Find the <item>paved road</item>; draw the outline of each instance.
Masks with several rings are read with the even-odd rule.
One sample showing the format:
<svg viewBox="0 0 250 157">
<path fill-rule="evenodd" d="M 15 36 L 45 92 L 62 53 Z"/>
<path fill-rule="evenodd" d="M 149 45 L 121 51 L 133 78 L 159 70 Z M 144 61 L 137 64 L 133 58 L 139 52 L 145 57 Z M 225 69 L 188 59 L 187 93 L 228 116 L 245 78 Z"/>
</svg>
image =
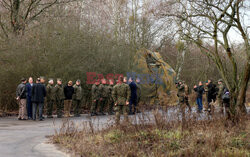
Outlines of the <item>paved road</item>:
<svg viewBox="0 0 250 157">
<path fill-rule="evenodd" d="M 55 145 L 48 143 L 48 139 L 46 136 L 55 134 L 55 130 L 58 130 L 64 121 L 68 119 L 56 119 L 58 118 L 51 119 L 47 119 L 41 122 L 39 121 L 33 122 L 35 121 L 19 121 L 14 117 L 9 117 L 7 118 L 0 118 L 0 157 L 65 157 L 70 155 L 58 150 Z M 84 125 L 82 124 L 91 121 L 95 128 L 96 129 L 101 129 L 107 126 L 107 124 L 112 124 L 114 116 L 106 116 L 90 117 L 87 115 L 83 115 L 78 118 L 70 118 L 69 120 L 73 122 L 80 127 Z M 139 114 L 135 116 L 130 117 L 134 123 L 139 121 L 139 119 L 145 119 L 150 121 L 154 118 L 151 112 L 143 114 Z M 166 115 L 170 118 L 177 113 L 177 109 L 170 109 Z M 197 118 L 202 119 L 207 117 L 204 113 Z M 195 109 L 192 110 L 195 112 Z"/>
<path fill-rule="evenodd" d="M 68 119 L 47 119 L 44 121 L 19 121 L 14 117 L 9 117 L 7 118 L 0 118 L 0 157 L 64 157 L 68 155 L 58 150 L 53 144 L 49 144 L 46 136 L 53 135 L 58 128 L 62 125 L 63 121 L 65 121 Z M 92 121 L 94 125 L 98 126 L 98 128 L 104 127 L 107 122 L 109 122 L 110 117 L 106 116 L 99 117 L 90 119 L 90 117 L 86 115 L 81 116 L 83 117 L 75 118 L 70 118 L 70 120 L 74 121 L 77 125 L 81 125 L 85 122 Z"/>
</svg>

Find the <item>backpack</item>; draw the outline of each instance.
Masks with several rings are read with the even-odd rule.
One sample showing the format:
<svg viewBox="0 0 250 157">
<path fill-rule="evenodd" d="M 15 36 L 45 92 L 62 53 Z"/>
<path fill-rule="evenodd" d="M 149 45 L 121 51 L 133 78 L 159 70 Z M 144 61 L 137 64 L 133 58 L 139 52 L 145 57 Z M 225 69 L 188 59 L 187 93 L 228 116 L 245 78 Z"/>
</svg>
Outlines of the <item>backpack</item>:
<svg viewBox="0 0 250 157">
<path fill-rule="evenodd" d="M 225 86 L 224 91 L 224 92 L 222 96 L 222 100 L 230 100 L 230 92 L 229 91 Z"/>
</svg>

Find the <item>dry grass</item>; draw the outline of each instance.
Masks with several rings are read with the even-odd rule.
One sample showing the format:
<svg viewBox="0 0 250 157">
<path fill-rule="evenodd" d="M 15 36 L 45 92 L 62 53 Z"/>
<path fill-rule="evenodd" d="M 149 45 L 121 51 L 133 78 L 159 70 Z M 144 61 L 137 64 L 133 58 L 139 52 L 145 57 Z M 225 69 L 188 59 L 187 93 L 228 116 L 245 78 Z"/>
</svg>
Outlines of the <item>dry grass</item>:
<svg viewBox="0 0 250 157">
<path fill-rule="evenodd" d="M 76 156 L 124 156 L 131 157 L 148 156 L 152 157 L 167 156 L 184 156 L 191 157 L 199 156 L 203 157 L 214 156 L 250 156 L 250 116 L 248 115 L 242 119 L 240 123 L 236 125 L 233 125 L 222 118 L 214 118 L 211 120 L 206 120 L 198 121 L 191 118 L 186 124 L 184 129 L 181 123 L 179 120 L 168 121 L 164 116 L 158 113 L 154 113 L 154 123 L 147 123 L 141 122 L 138 124 L 123 124 L 118 127 L 110 126 L 104 130 L 95 132 L 91 123 L 86 123 L 84 129 L 78 131 L 74 123 L 70 122 L 65 122 L 60 131 L 55 134 L 52 138 L 53 143 L 57 144 L 64 148 Z"/>
</svg>

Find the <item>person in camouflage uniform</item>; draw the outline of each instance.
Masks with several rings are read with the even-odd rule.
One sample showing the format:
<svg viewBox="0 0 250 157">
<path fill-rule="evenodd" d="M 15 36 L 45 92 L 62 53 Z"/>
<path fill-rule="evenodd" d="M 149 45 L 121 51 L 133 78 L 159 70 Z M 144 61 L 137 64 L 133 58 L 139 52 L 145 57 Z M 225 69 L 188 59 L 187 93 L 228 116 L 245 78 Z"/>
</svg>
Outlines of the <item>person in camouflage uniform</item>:
<svg viewBox="0 0 250 157">
<path fill-rule="evenodd" d="M 58 118 L 62 118 L 63 111 L 64 107 L 64 100 L 65 98 L 64 93 L 64 89 L 62 85 L 62 81 L 61 79 L 57 79 L 57 83 L 54 88 L 55 90 L 55 96 L 57 111 L 57 116 Z"/>
<path fill-rule="evenodd" d="M 218 104 L 220 107 L 221 114 L 222 113 L 224 113 L 223 99 L 222 98 L 224 91 L 225 86 L 224 85 L 222 79 L 218 80 L 218 94 L 217 101 L 218 99 Z"/>
<path fill-rule="evenodd" d="M 141 99 L 141 90 L 140 79 L 138 78 L 136 79 L 137 93 L 137 104 L 138 106 Z M 140 112 L 138 110 L 137 108 L 137 112 Z"/>
<path fill-rule="evenodd" d="M 184 98 L 184 105 L 185 103 L 188 108 L 190 113 L 192 111 L 191 107 L 189 103 L 189 88 L 187 84 L 186 85 L 185 81 L 182 81 L 182 85 L 183 83 L 185 93 Z"/>
<path fill-rule="evenodd" d="M 96 81 L 94 85 L 93 83 L 91 90 L 92 98 L 91 115 L 92 116 L 98 115 L 97 114 L 97 112 L 96 112 L 100 98 L 100 93 L 99 88 L 100 82 L 98 81 Z"/>
<path fill-rule="evenodd" d="M 80 110 L 82 97 L 83 93 L 82 92 L 82 88 L 80 84 L 80 80 L 78 79 L 73 87 L 74 89 L 73 100 L 74 112 L 74 116 L 76 117 L 80 117 Z"/>
<path fill-rule="evenodd" d="M 114 114 L 113 111 L 114 102 L 112 97 L 112 93 L 114 84 L 113 80 L 109 80 L 109 84 L 108 87 L 109 91 L 108 100 L 109 106 L 108 113 L 109 115 L 113 115 Z"/>
<path fill-rule="evenodd" d="M 106 86 L 106 81 L 107 80 L 103 79 L 102 78 L 101 83 L 99 86 L 100 98 L 100 106 L 99 111 L 100 115 L 105 115 L 104 112 L 104 108 L 107 104 L 108 99 L 109 89 L 107 85 Z"/>
<path fill-rule="evenodd" d="M 47 97 L 46 96 L 47 102 L 47 118 L 53 118 L 52 114 L 53 110 L 53 105 L 55 101 L 55 90 L 53 86 L 54 82 L 53 79 L 49 79 L 48 84 L 46 87 Z"/>
<path fill-rule="evenodd" d="M 116 119 L 116 123 L 117 125 L 120 124 L 120 115 L 123 114 L 124 114 L 124 118 L 127 123 L 128 121 L 129 104 L 130 96 L 130 88 L 128 84 L 126 84 L 127 80 L 121 76 L 119 78 L 118 84 L 114 86 L 112 93 L 112 95 L 115 105 Z"/>
<path fill-rule="evenodd" d="M 178 101 L 180 109 L 182 115 L 182 119 L 185 120 L 185 85 L 181 82 L 183 81 L 179 81 L 177 85 L 178 92 L 177 95 L 179 99 L 179 103 Z"/>
</svg>

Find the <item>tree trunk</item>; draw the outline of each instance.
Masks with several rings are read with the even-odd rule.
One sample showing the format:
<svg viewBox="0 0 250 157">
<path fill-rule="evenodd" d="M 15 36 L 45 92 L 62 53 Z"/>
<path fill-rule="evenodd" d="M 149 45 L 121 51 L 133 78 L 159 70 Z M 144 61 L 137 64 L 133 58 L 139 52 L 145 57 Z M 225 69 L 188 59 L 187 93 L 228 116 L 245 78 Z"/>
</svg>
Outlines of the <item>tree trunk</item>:
<svg viewBox="0 0 250 157">
<path fill-rule="evenodd" d="M 240 89 L 238 99 L 237 105 L 242 113 L 246 113 L 247 111 L 246 112 L 245 102 L 246 96 L 246 92 L 248 88 L 248 84 L 250 75 L 250 65 L 249 61 L 248 61 L 245 68 L 242 80 L 240 87 Z"/>
<path fill-rule="evenodd" d="M 185 59 L 186 49 L 185 48 L 180 52 L 179 50 L 177 58 L 176 72 L 177 72 L 176 76 L 177 80 L 180 80 L 180 76 L 184 63 Z"/>
</svg>

